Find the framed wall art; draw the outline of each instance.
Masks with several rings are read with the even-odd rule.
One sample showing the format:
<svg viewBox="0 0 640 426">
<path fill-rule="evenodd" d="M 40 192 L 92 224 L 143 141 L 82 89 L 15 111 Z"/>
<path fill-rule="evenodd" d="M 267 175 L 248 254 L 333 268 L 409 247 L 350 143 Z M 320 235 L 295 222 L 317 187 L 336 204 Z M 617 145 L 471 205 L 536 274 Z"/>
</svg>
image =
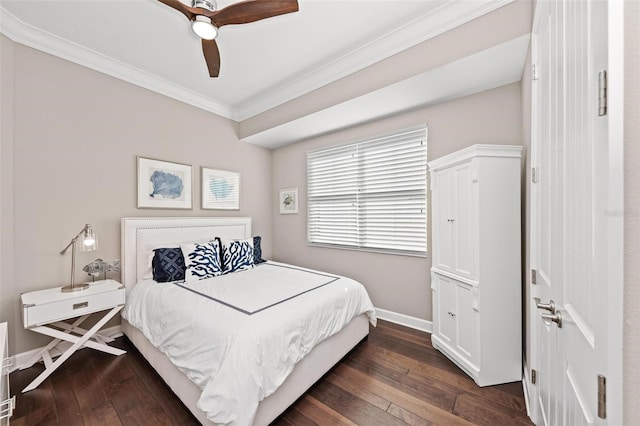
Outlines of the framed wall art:
<svg viewBox="0 0 640 426">
<path fill-rule="evenodd" d="M 174 209 L 192 209 L 192 166 L 184 164 L 153 159 L 137 156 L 137 208 Z"/>
<path fill-rule="evenodd" d="M 298 213 L 298 188 L 289 188 L 287 189 L 280 189 L 279 196 L 280 214 L 293 214 Z"/>
<path fill-rule="evenodd" d="M 240 188 L 240 174 L 236 172 L 222 170 L 218 170 L 202 167 L 202 182 L 201 186 L 202 194 L 202 209 L 214 209 L 239 210 Z"/>
</svg>

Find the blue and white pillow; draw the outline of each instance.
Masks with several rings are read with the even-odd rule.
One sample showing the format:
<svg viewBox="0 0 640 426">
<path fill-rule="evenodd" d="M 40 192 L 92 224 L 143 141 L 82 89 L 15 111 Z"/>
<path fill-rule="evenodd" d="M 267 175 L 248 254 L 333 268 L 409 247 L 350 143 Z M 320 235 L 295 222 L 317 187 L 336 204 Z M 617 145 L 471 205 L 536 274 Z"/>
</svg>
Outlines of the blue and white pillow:
<svg viewBox="0 0 640 426">
<path fill-rule="evenodd" d="M 179 247 L 166 247 L 153 250 L 154 254 L 152 262 L 152 270 L 153 278 L 157 283 L 164 282 L 181 281 L 185 279 L 185 271 L 186 267 L 182 251 Z"/>
<path fill-rule="evenodd" d="M 253 238 L 235 241 L 225 241 L 222 245 L 222 262 L 224 269 L 224 274 L 250 269 L 254 267 L 254 253 Z"/>
<path fill-rule="evenodd" d="M 223 274 L 220 252 L 220 245 L 218 241 L 210 241 L 205 243 L 188 243 L 180 245 L 184 258 L 186 267 L 185 278 L 185 282 L 192 282 L 221 275 Z"/>
</svg>

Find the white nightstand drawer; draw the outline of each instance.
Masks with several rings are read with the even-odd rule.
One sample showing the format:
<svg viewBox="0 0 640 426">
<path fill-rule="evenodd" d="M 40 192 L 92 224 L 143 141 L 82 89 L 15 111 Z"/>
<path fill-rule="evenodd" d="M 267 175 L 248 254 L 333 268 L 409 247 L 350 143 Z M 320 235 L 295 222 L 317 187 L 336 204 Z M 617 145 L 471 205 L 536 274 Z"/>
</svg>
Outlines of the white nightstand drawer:
<svg viewBox="0 0 640 426">
<path fill-rule="evenodd" d="M 48 302 L 37 300 L 28 300 L 33 298 L 23 296 L 23 319 L 24 327 L 28 328 L 61 320 L 75 317 L 112 308 L 121 305 L 125 304 L 125 291 L 124 287 L 114 281 L 89 287 L 91 288 L 77 293 L 63 293 L 57 294 L 61 290 L 56 289 L 52 292 L 55 297 L 50 297 Z M 109 285 L 113 283 L 118 285 Z"/>
</svg>

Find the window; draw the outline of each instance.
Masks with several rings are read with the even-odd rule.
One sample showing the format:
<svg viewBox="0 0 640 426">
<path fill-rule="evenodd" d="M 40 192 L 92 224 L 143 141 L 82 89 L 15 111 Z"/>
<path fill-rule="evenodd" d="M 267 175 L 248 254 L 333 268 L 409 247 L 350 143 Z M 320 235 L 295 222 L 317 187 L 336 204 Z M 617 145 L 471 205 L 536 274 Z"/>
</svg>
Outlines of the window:
<svg viewBox="0 0 640 426">
<path fill-rule="evenodd" d="M 427 164 L 426 159 L 426 126 L 402 131 L 392 135 L 331 148 L 312 151 L 307 153 L 308 193 L 308 242 L 313 245 L 371 250 L 418 255 L 425 255 L 427 238 L 426 201 Z"/>
</svg>

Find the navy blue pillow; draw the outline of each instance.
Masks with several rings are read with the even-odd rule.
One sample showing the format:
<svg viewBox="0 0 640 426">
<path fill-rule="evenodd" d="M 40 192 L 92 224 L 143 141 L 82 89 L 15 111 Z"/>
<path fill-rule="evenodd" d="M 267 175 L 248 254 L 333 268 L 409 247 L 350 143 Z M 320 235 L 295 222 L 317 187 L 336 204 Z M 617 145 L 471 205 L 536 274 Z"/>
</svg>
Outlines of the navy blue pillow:
<svg viewBox="0 0 640 426">
<path fill-rule="evenodd" d="M 253 238 L 254 260 L 254 264 L 257 264 L 262 263 L 267 261 L 263 259 L 262 258 L 261 241 L 261 237 L 259 236 L 254 236 Z"/>
<path fill-rule="evenodd" d="M 186 268 L 183 254 L 180 248 L 160 248 L 154 250 L 154 256 L 152 262 L 153 279 L 157 282 L 168 282 L 185 280 L 185 272 Z"/>
</svg>

